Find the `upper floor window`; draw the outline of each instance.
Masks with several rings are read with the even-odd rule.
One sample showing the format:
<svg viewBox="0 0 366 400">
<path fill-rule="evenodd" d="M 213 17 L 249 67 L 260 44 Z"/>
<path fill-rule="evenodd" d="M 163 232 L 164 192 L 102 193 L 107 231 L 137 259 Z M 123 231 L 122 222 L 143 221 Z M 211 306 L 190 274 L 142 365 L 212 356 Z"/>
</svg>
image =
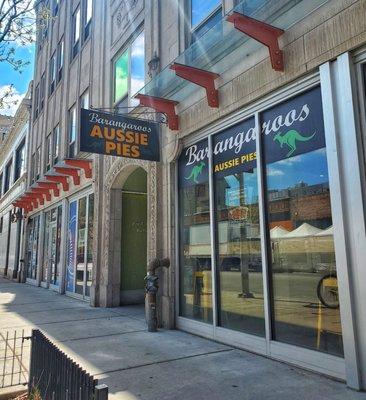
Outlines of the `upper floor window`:
<svg viewBox="0 0 366 400">
<path fill-rule="evenodd" d="M 3 191 L 2 193 L 3 183 L 3 173 L 1 173 L 0 176 L 0 198 L 1 198 Z"/>
<path fill-rule="evenodd" d="M 194 42 L 204 35 L 206 32 L 219 22 L 222 17 L 222 13 L 221 8 L 222 0 L 208 0 L 204 1 L 198 0 L 191 0 L 191 41 Z"/>
<path fill-rule="evenodd" d="M 45 170 L 48 171 L 50 170 L 52 163 L 52 147 L 51 143 L 52 137 L 51 133 L 47 136 L 46 141 L 45 160 Z"/>
<path fill-rule="evenodd" d="M 53 132 L 53 141 L 52 145 L 53 149 L 53 163 L 56 165 L 59 159 L 59 153 L 60 129 L 58 124 L 54 129 Z"/>
<path fill-rule="evenodd" d="M 35 90 L 34 111 L 34 118 L 35 120 L 38 116 L 39 110 L 39 84 L 37 84 Z"/>
<path fill-rule="evenodd" d="M 76 152 L 76 139 L 77 121 L 77 117 L 76 106 L 74 105 L 69 111 L 69 144 L 68 155 L 71 159 L 75 156 Z"/>
<path fill-rule="evenodd" d="M 41 171 L 41 149 L 42 148 L 38 147 L 36 152 L 35 161 L 35 175 L 34 179 L 35 181 L 39 179 Z"/>
<path fill-rule="evenodd" d="M 145 45 L 144 32 L 141 32 L 131 43 L 128 47 L 116 60 L 114 64 L 114 102 L 117 106 L 120 105 L 126 106 L 131 105 L 133 106 L 139 104 L 132 97 L 144 86 L 145 78 Z M 129 94 L 130 99 L 127 98 Z"/>
<path fill-rule="evenodd" d="M 78 7 L 76 11 L 74 13 L 72 19 L 72 30 L 73 34 L 72 49 L 72 58 L 74 58 L 78 52 L 79 51 L 80 37 L 80 8 Z"/>
<path fill-rule="evenodd" d="M 89 109 L 90 104 L 89 97 L 89 90 L 87 89 L 83 94 L 81 97 L 81 101 L 80 104 L 81 108 L 88 109 Z"/>
<path fill-rule="evenodd" d="M 16 150 L 15 162 L 15 166 L 14 181 L 18 180 L 24 173 L 25 171 L 25 155 L 26 157 L 25 148 L 25 140 L 23 140 Z"/>
<path fill-rule="evenodd" d="M 84 24 L 84 41 L 89 37 L 93 11 L 93 1 L 91 0 L 84 0 L 85 8 L 84 6 L 85 11 Z"/>
<path fill-rule="evenodd" d="M 64 57 L 64 38 L 62 38 L 58 44 L 57 51 L 57 77 L 58 83 L 62 78 L 63 71 Z"/>
<path fill-rule="evenodd" d="M 3 192 L 4 194 L 9 190 L 11 182 L 12 161 L 13 160 L 10 160 L 6 166 L 5 169 L 4 184 L 4 188 Z"/>
<path fill-rule="evenodd" d="M 51 58 L 50 63 L 50 94 L 52 94 L 55 88 L 56 80 L 56 52 L 54 52 Z"/>
<path fill-rule="evenodd" d="M 43 73 L 41 78 L 40 87 L 40 97 L 39 112 L 43 109 L 44 105 L 45 95 L 45 73 Z"/>
<path fill-rule="evenodd" d="M 54 0 L 53 5 L 53 16 L 57 15 L 59 7 L 59 0 Z"/>
</svg>

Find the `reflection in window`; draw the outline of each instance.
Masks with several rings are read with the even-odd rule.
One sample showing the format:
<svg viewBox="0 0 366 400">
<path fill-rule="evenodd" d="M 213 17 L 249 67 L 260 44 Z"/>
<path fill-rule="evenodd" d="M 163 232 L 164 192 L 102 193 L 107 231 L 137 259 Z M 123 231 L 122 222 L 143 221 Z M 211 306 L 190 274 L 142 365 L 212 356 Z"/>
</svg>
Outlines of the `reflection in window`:
<svg viewBox="0 0 366 400">
<path fill-rule="evenodd" d="M 131 97 L 137 93 L 144 85 L 145 77 L 145 46 L 144 33 L 141 33 L 131 45 L 131 74 L 130 95 Z M 131 99 L 131 103 L 134 105 L 138 105 L 138 100 Z"/>
<path fill-rule="evenodd" d="M 115 64 L 115 93 L 114 98 L 115 102 L 120 100 L 127 94 L 128 90 L 128 51 L 124 52 L 117 60 Z"/>
<path fill-rule="evenodd" d="M 192 319 L 212 323 L 212 288 L 211 265 L 210 228 L 208 171 L 208 161 L 200 161 L 190 164 L 187 155 L 187 151 L 183 151 L 182 155 L 179 161 L 179 178 L 180 182 L 179 197 L 179 206 L 180 214 L 179 218 L 180 234 L 180 315 Z M 207 140 L 198 144 L 200 151 L 204 151 L 207 146 Z"/>
<path fill-rule="evenodd" d="M 93 233 L 94 223 L 93 225 L 94 219 L 94 194 L 89 195 L 88 210 L 88 224 L 87 247 L 87 259 L 86 282 L 86 286 L 85 291 L 86 291 L 85 295 L 89 297 L 90 295 L 90 290 L 92 283 L 93 258 Z"/>
<path fill-rule="evenodd" d="M 192 0 L 191 3 L 191 23 L 192 27 L 194 27 L 201 23 L 204 19 L 208 17 L 210 13 L 214 11 L 221 3 L 221 0 L 204 0 L 206 1 L 198 0 Z"/>
<path fill-rule="evenodd" d="M 86 235 L 86 199 L 88 198 L 84 197 L 78 201 L 78 219 L 77 242 L 76 267 L 76 283 L 75 292 L 79 294 L 83 295 L 84 284 L 85 266 L 85 257 Z"/>
<path fill-rule="evenodd" d="M 262 270 L 257 183 L 257 169 L 224 175 L 215 180 L 216 208 L 218 240 L 218 259 L 220 307 L 219 312 L 221 326 L 263 336 L 265 332 Z"/>
<path fill-rule="evenodd" d="M 266 164 L 266 202 L 270 243 L 270 251 L 274 333 L 274 338 L 279 341 L 302 346 L 336 355 L 343 356 L 342 334 L 339 306 L 329 183 L 320 91 L 316 88 L 264 114 L 263 121 L 269 121 L 288 110 L 303 110 L 303 117 L 294 119 L 290 128 L 264 135 L 264 156 Z"/>
</svg>

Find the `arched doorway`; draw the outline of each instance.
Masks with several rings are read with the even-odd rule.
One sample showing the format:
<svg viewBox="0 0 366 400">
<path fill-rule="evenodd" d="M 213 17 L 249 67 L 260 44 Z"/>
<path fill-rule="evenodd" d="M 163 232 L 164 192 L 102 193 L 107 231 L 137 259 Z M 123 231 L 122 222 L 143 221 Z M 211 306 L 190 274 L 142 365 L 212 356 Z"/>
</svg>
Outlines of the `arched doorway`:
<svg viewBox="0 0 366 400">
<path fill-rule="evenodd" d="M 144 304 L 144 278 L 146 274 L 147 264 L 147 173 L 143 168 L 138 167 L 129 174 L 122 187 L 121 200 L 122 204 L 121 223 L 121 272 L 120 305 L 135 304 Z"/>
</svg>

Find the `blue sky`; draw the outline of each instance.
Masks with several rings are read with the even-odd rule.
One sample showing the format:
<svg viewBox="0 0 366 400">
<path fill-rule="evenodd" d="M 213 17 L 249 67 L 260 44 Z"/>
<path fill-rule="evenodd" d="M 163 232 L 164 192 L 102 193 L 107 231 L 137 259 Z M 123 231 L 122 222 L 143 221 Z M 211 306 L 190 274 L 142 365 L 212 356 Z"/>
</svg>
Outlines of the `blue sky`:
<svg viewBox="0 0 366 400">
<path fill-rule="evenodd" d="M 26 92 L 29 84 L 33 77 L 34 63 L 34 44 L 26 46 L 19 46 L 16 51 L 16 57 L 24 61 L 28 61 L 31 63 L 24 68 L 22 74 L 14 70 L 11 65 L 6 62 L 0 63 L 0 95 L 8 85 L 13 84 L 15 91 L 14 100 L 20 100 Z M 6 114 L 10 115 L 14 114 L 17 106 L 13 106 L 9 109 L 0 110 L 0 114 Z"/>
<path fill-rule="evenodd" d="M 267 186 L 268 190 L 278 190 L 290 188 L 301 182 L 305 183 L 309 186 L 322 183 L 327 183 L 329 179 L 325 148 L 307 153 L 286 159 L 267 165 Z M 244 175 L 245 189 L 245 197 L 247 204 L 257 202 L 258 194 L 256 173 L 247 173 Z M 239 205 L 238 191 L 239 183 L 235 176 L 229 174 L 225 179 L 229 187 L 226 193 L 226 204 L 233 206 Z"/>
</svg>

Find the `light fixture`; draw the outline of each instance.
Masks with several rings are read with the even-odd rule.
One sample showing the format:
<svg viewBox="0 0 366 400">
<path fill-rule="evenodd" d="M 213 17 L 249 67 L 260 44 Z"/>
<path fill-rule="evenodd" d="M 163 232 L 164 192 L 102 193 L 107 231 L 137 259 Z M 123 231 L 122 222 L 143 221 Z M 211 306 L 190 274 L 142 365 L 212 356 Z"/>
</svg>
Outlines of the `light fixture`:
<svg viewBox="0 0 366 400">
<path fill-rule="evenodd" d="M 151 79 L 153 77 L 153 73 L 158 69 L 160 63 L 160 59 L 155 50 L 153 57 L 148 63 L 148 69 L 149 67 L 148 74 Z"/>
</svg>

